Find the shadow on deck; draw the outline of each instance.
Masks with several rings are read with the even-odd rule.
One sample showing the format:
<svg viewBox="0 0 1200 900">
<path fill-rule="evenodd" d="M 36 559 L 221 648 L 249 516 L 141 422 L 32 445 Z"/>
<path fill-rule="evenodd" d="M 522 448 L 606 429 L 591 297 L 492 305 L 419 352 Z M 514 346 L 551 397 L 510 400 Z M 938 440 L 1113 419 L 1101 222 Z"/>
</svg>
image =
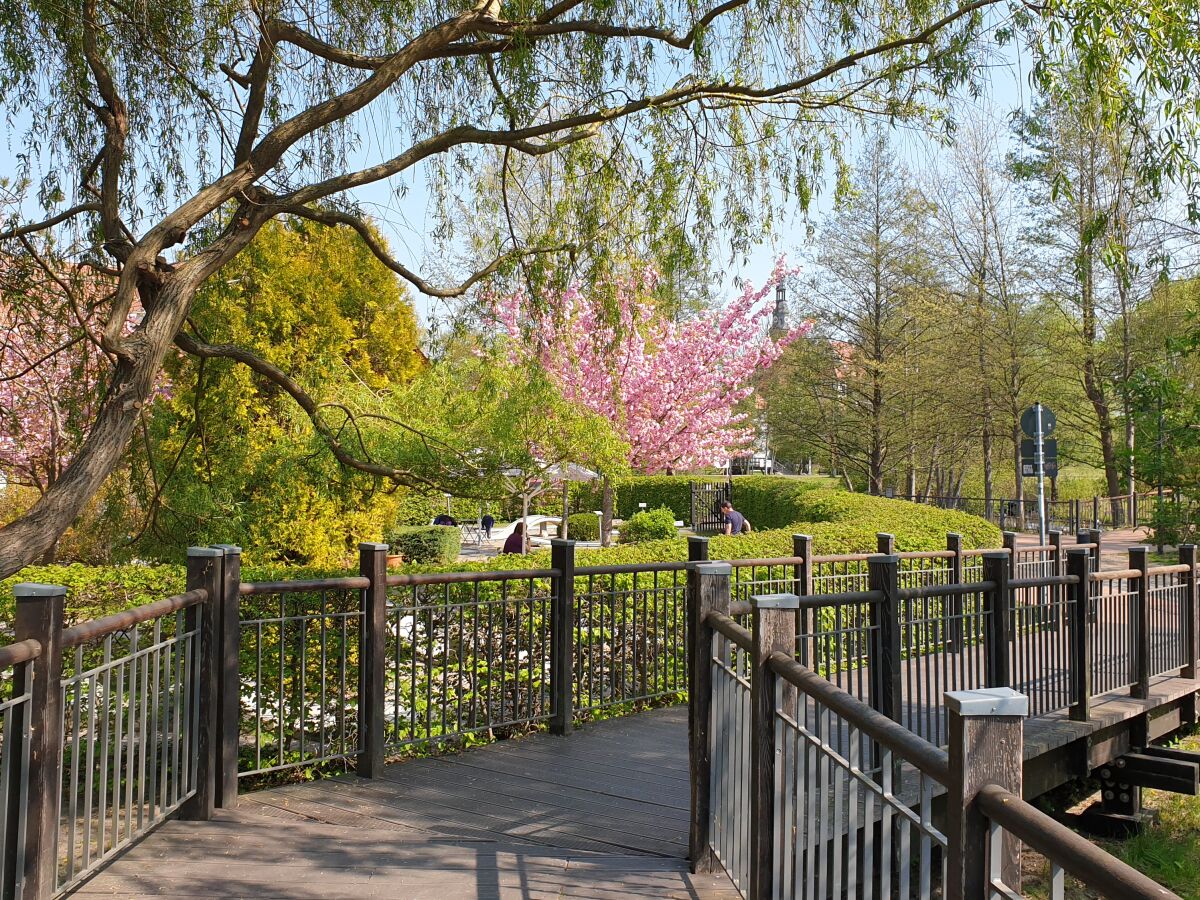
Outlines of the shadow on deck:
<svg viewBox="0 0 1200 900">
<path fill-rule="evenodd" d="M 214 822 L 167 822 L 77 890 L 74 896 L 313 898 L 529 898 L 574 897 L 734 898 L 739 896 L 725 876 L 689 875 L 686 863 L 689 803 L 686 707 L 675 707 L 583 726 L 568 738 L 536 735 L 444 757 L 408 761 L 387 767 L 381 780 L 368 780 L 350 776 L 243 794 L 236 811 L 219 811 Z"/>
</svg>

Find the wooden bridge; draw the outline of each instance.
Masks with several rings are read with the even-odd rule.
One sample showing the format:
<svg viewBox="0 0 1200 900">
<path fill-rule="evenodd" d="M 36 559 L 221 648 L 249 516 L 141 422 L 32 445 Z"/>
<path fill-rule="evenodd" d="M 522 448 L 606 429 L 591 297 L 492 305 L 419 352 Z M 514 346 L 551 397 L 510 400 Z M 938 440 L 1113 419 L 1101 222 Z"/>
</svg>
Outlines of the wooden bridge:
<svg viewBox="0 0 1200 900">
<path fill-rule="evenodd" d="M 1069 874 L 1124 896 L 1172 896 L 1020 801 L 1125 760 L 1196 721 L 1197 569 L 1194 548 L 1183 548 L 1178 565 L 1153 567 L 1135 550 L 1128 569 L 1099 573 L 1096 535 L 1037 547 L 968 550 L 951 534 L 945 551 L 900 554 L 884 535 L 877 554 L 821 556 L 799 535 L 792 558 L 708 563 L 704 540 L 693 540 L 689 562 L 576 568 L 570 542 L 556 542 L 550 570 L 388 576 L 382 545 L 363 545 L 360 576 L 309 582 L 242 583 L 237 548 L 192 549 L 187 593 L 95 622 L 65 625 L 62 588 L 21 586 L 14 643 L 0 652 L 11 689 L 0 707 L 0 831 L 4 896 L 488 897 L 832 897 L 853 889 L 862 897 L 1019 896 L 1018 839 L 1050 859 L 1054 897 Z M 978 689 L 1010 688 L 1031 716 L 979 714 Z M 1138 788 L 1115 778 L 1101 817 L 1128 819 L 1137 813 Z M 1176 759 L 1160 764 L 1173 777 L 1200 772 L 1197 763 Z"/>
</svg>

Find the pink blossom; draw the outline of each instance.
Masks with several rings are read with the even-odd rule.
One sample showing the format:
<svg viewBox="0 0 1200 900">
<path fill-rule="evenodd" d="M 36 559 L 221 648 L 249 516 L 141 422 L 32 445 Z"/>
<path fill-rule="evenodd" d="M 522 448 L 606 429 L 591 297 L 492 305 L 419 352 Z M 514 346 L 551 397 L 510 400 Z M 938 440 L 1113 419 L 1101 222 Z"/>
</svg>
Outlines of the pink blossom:
<svg viewBox="0 0 1200 900">
<path fill-rule="evenodd" d="M 537 360 L 556 380 L 567 398 L 610 420 L 631 448 L 631 466 L 646 473 L 687 469 L 716 464 L 748 446 L 755 433 L 737 407 L 753 393 L 752 376 L 773 364 L 786 346 L 811 329 L 807 323 L 774 340 L 766 333 L 772 309 L 764 300 L 790 272 L 781 257 L 770 278 L 759 290 L 747 284 L 738 298 L 720 310 L 678 324 L 659 316 L 649 296 L 659 277 L 651 267 L 616 282 L 616 311 L 604 306 L 599 297 L 585 297 L 578 282 L 557 293 L 547 292 L 535 306 L 522 290 L 492 302 L 496 320 L 512 339 L 515 354 Z"/>
</svg>

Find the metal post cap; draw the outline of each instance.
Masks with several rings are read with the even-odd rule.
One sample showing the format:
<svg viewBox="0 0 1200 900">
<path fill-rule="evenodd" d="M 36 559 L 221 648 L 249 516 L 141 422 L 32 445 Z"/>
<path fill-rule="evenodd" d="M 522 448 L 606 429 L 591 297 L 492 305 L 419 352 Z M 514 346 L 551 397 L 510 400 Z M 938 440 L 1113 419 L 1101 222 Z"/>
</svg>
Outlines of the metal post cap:
<svg viewBox="0 0 1200 900">
<path fill-rule="evenodd" d="M 791 593 L 776 593 L 772 594 L 751 595 L 748 600 L 754 609 L 798 609 L 800 600 L 799 596 Z"/>
<path fill-rule="evenodd" d="M 961 716 L 968 717 L 991 716 L 1029 716 L 1029 701 L 1026 695 L 1007 687 L 996 687 L 971 690 L 947 692 L 945 698 L 947 708 Z"/>
<path fill-rule="evenodd" d="M 18 600 L 64 596 L 67 592 L 67 586 L 37 583 L 19 583 L 13 586 L 13 595 Z"/>
</svg>

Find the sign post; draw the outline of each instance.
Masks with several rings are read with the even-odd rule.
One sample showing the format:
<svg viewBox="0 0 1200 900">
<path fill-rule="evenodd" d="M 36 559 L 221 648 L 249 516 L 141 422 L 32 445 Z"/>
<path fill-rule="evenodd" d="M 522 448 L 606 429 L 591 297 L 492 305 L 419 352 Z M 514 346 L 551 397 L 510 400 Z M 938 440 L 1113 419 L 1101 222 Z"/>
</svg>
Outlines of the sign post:
<svg viewBox="0 0 1200 900">
<path fill-rule="evenodd" d="M 1031 460 L 1023 459 L 1022 474 L 1033 468 L 1032 474 L 1036 476 L 1039 532 L 1039 544 L 1044 546 L 1048 539 L 1047 520 L 1045 498 L 1045 477 L 1048 467 L 1057 473 L 1057 441 L 1047 441 L 1048 436 L 1053 433 L 1057 419 L 1051 410 L 1037 402 L 1023 413 L 1021 419 L 1021 426 L 1024 433 L 1033 439 L 1033 451 L 1032 468 L 1028 464 Z"/>
</svg>

